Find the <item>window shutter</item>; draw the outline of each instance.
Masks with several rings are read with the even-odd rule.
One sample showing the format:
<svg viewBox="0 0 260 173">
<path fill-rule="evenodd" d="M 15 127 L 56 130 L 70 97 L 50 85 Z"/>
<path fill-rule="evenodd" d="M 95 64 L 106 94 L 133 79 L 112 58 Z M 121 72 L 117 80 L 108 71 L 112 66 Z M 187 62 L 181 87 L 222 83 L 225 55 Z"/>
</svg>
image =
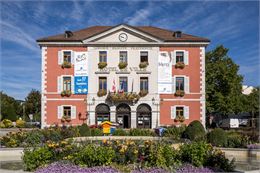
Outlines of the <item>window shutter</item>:
<svg viewBox="0 0 260 173">
<path fill-rule="evenodd" d="M 62 65 L 63 61 L 63 52 L 62 51 L 58 51 L 58 64 L 61 65 Z"/>
<path fill-rule="evenodd" d="M 189 106 L 185 106 L 184 109 L 184 117 L 185 119 L 189 119 Z"/>
<path fill-rule="evenodd" d="M 71 51 L 71 63 L 74 64 L 75 56 L 74 58 L 75 54 L 74 51 Z"/>
<path fill-rule="evenodd" d="M 172 79 L 172 93 L 175 93 L 176 91 L 176 78 L 174 76 Z"/>
<path fill-rule="evenodd" d="M 76 106 L 71 106 L 71 119 L 76 119 Z"/>
<path fill-rule="evenodd" d="M 62 92 L 62 76 L 58 76 L 57 81 L 57 92 L 60 93 Z"/>
<path fill-rule="evenodd" d="M 190 64 L 188 63 L 189 61 L 189 53 L 190 52 L 186 51 L 184 53 L 184 64 L 186 65 Z"/>
<path fill-rule="evenodd" d="M 74 82 L 74 76 L 71 76 L 71 92 L 74 93 L 74 85 L 75 87 Z"/>
<path fill-rule="evenodd" d="M 61 119 L 63 115 L 62 116 L 63 112 L 63 106 L 58 106 L 57 109 L 58 119 Z"/>
<path fill-rule="evenodd" d="M 176 51 L 174 51 L 171 53 L 172 59 L 172 65 L 175 65 L 176 63 Z"/>
<path fill-rule="evenodd" d="M 185 85 L 184 83 L 185 87 L 184 85 L 185 89 L 185 93 L 190 93 L 190 89 L 189 84 L 190 84 L 189 79 L 190 78 L 186 76 L 185 79 Z"/>
<path fill-rule="evenodd" d="M 176 117 L 176 106 L 171 106 L 171 119 L 175 119 Z"/>
</svg>

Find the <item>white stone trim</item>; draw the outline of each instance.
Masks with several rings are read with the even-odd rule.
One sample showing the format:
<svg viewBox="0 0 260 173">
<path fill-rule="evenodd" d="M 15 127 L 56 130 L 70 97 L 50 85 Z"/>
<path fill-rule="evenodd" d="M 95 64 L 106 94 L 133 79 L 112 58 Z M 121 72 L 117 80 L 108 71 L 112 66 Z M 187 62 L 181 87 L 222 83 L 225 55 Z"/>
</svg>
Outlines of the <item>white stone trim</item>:
<svg viewBox="0 0 260 173">
<path fill-rule="evenodd" d="M 47 75 L 46 77 L 47 73 L 47 47 L 42 47 L 41 50 L 41 57 L 42 55 L 41 60 L 42 60 L 41 67 L 41 128 L 44 128 L 46 125 L 46 96 L 44 95 L 47 91 L 46 92 L 47 84 Z"/>
<path fill-rule="evenodd" d="M 183 98 L 173 99 L 164 99 L 163 97 L 162 101 L 202 101 L 201 97 L 200 99 L 187 99 Z"/>
<path fill-rule="evenodd" d="M 84 101 L 84 99 L 82 98 L 48 98 L 45 100 L 50 101 Z"/>
<path fill-rule="evenodd" d="M 89 46 L 98 45 L 116 45 L 152 45 L 156 46 L 167 45 L 205 45 L 205 46 L 209 44 L 211 42 L 167 42 L 153 43 L 146 42 L 142 43 L 138 42 L 125 43 L 127 42 L 121 43 L 117 42 L 113 43 L 114 42 L 109 43 L 105 42 L 98 42 L 87 43 L 85 44 L 81 42 L 38 42 L 39 45 L 85 45 Z"/>
<path fill-rule="evenodd" d="M 200 47 L 200 92 L 202 95 L 200 99 L 201 99 L 200 102 L 201 107 L 200 108 L 200 115 L 201 115 L 200 119 L 204 127 L 205 127 L 206 121 L 206 104 L 205 93 L 206 95 L 205 90 L 205 81 L 206 83 L 205 78 L 205 47 Z"/>
</svg>

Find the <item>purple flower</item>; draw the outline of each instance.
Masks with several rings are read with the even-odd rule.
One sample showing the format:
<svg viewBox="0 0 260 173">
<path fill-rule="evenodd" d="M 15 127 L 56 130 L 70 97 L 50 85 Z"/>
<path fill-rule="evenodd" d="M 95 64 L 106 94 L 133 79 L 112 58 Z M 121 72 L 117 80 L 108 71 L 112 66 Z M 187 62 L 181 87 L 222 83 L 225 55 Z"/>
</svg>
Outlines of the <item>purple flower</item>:
<svg viewBox="0 0 260 173">
<path fill-rule="evenodd" d="M 195 167 L 191 165 L 187 164 L 188 165 L 185 165 L 180 168 L 176 170 L 176 173 L 214 173 L 214 171 L 208 168 L 202 167 Z"/>
<path fill-rule="evenodd" d="M 130 173 L 167 173 L 169 172 L 164 169 L 160 168 L 149 168 L 147 169 L 135 170 Z"/>
<path fill-rule="evenodd" d="M 260 149 L 260 145 L 258 144 L 251 144 L 246 146 L 248 147 L 246 148 L 251 149 Z"/>
</svg>

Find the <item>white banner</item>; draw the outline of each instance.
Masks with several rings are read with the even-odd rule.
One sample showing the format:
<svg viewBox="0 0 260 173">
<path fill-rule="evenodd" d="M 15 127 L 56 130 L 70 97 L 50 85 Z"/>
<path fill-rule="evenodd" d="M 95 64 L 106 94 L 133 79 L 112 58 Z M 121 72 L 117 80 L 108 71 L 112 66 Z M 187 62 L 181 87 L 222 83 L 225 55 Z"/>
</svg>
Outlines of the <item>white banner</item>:
<svg viewBox="0 0 260 173">
<path fill-rule="evenodd" d="M 159 53 L 158 62 L 158 93 L 161 94 L 168 94 L 172 93 L 172 59 L 169 54 L 168 52 L 161 52 Z"/>
<path fill-rule="evenodd" d="M 75 52 L 74 55 L 74 76 L 88 76 L 88 56 L 87 52 Z"/>
</svg>

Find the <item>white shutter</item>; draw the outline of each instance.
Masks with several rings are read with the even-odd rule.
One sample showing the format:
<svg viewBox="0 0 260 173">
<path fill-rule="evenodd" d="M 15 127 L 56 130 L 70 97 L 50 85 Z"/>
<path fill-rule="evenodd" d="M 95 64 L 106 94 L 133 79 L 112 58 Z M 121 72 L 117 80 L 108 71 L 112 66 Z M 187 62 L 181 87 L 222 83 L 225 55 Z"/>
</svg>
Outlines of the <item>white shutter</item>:
<svg viewBox="0 0 260 173">
<path fill-rule="evenodd" d="M 71 106 L 71 119 L 76 119 L 76 106 Z"/>
<path fill-rule="evenodd" d="M 171 106 L 171 119 L 175 119 L 176 117 L 176 106 Z"/>
<path fill-rule="evenodd" d="M 172 59 L 172 65 L 175 65 L 176 63 L 176 51 L 174 51 L 171 53 Z"/>
<path fill-rule="evenodd" d="M 62 51 L 58 51 L 58 64 L 61 65 L 62 65 L 63 61 L 63 52 Z"/>
<path fill-rule="evenodd" d="M 75 56 L 74 58 L 75 54 L 74 51 L 71 51 L 71 63 L 74 64 Z"/>
<path fill-rule="evenodd" d="M 172 79 L 172 93 L 175 93 L 176 91 L 176 78 L 174 76 Z"/>
<path fill-rule="evenodd" d="M 74 82 L 74 76 L 71 76 L 71 92 L 74 93 L 74 85 L 75 87 Z"/>
<path fill-rule="evenodd" d="M 185 86 L 185 93 L 190 93 L 190 88 L 189 84 L 190 86 L 189 77 L 185 76 L 185 81 L 184 86 L 185 84 L 184 88 Z"/>
<path fill-rule="evenodd" d="M 62 76 L 58 76 L 57 81 L 57 92 L 60 93 L 62 92 L 62 78 L 63 80 Z"/>
<path fill-rule="evenodd" d="M 63 106 L 58 106 L 57 109 L 58 119 L 61 119 L 63 115 L 62 116 L 63 112 Z"/>
<path fill-rule="evenodd" d="M 189 119 L 189 106 L 185 106 L 184 109 L 184 117 L 185 119 Z"/>
<path fill-rule="evenodd" d="M 189 64 L 189 52 L 188 51 L 184 51 L 184 64 L 187 65 Z"/>
</svg>

